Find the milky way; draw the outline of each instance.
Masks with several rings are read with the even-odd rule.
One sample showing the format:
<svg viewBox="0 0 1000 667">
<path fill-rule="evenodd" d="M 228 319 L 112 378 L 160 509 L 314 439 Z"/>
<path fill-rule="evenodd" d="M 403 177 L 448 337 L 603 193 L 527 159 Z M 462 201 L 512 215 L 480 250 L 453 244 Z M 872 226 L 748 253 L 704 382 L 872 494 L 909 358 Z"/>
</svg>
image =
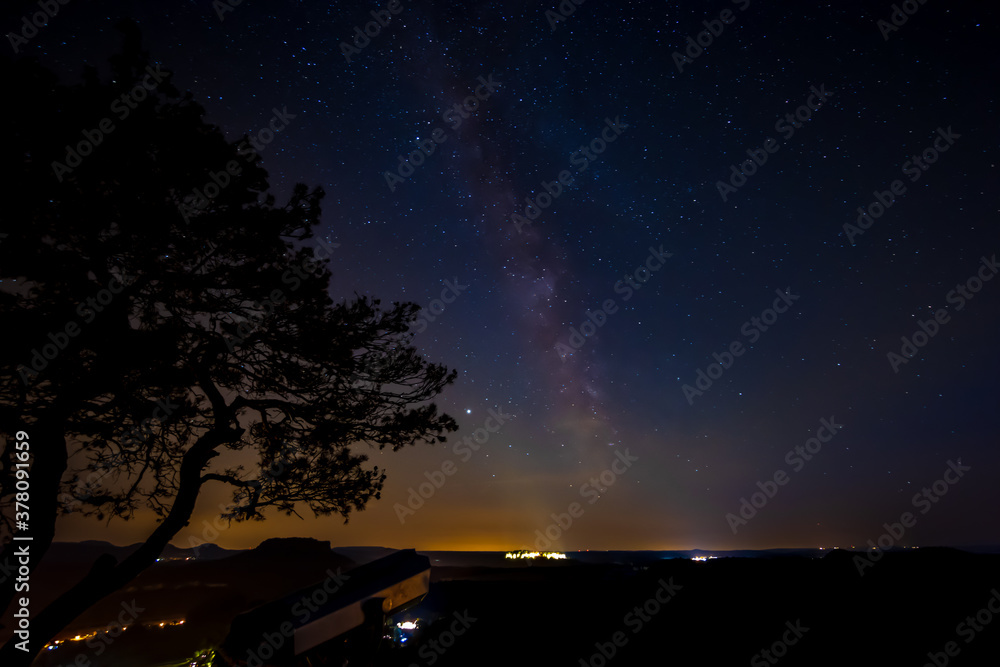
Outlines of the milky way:
<svg viewBox="0 0 1000 667">
<path fill-rule="evenodd" d="M 265 126 L 275 106 L 298 115 L 261 153 L 279 201 L 297 181 L 325 188 L 322 235 L 337 243 L 330 294 L 339 299 L 358 293 L 421 305 L 426 319 L 413 341 L 421 353 L 460 372 L 438 403 L 460 423 L 459 440 L 481 428 L 491 408 L 515 415 L 466 462 L 448 445 L 377 457 L 390 474 L 382 499 L 345 527 L 315 520 L 233 528 L 219 541 L 245 547 L 265 533 L 308 534 L 347 543 L 393 546 L 531 548 L 536 534 L 624 451 L 639 458 L 557 542 L 559 548 L 770 547 L 860 543 L 960 456 L 973 469 L 913 532 L 914 543 L 966 544 L 994 540 L 997 521 L 980 510 L 997 505 L 995 423 L 999 283 L 986 281 L 960 311 L 947 297 L 997 252 L 996 88 L 996 8 L 925 3 L 898 31 L 880 31 L 889 4 L 777 5 L 765 3 L 582 3 L 565 20 L 549 21 L 558 2 L 408 4 L 347 62 L 341 48 L 380 6 L 323 7 L 245 1 L 220 20 L 209 1 L 170 7 L 135 7 L 148 49 L 202 105 L 232 141 Z M 24 50 L 73 78 L 83 59 L 99 64 L 116 47 L 115 2 L 99 12 L 71 2 Z M 403 526 L 392 509 L 446 459 L 459 460 L 459 472 Z M 780 469 L 791 479 L 752 521 L 734 533 L 726 517 Z M 831 417 L 844 427 L 798 472 L 784 458 Z M 903 167 L 949 128 L 962 137 L 913 181 Z M 903 364 L 890 357 L 942 307 L 951 319 Z M 860 234 L 847 228 L 898 178 L 907 190 Z M 635 290 L 615 289 L 661 248 L 670 255 Z M 536 218 L 518 229 L 517 217 L 544 192 L 551 198 Z M 728 7 L 734 18 L 715 36 L 699 34 Z M 768 316 L 778 289 L 798 297 L 787 310 Z M 435 304 L 447 282 L 466 286 L 451 303 Z M 405 178 L 395 171 L 421 144 L 433 153 L 415 156 Z M 547 192 L 564 171 L 573 178 L 555 197 Z M 86 524 L 68 523 L 65 536 L 87 536 Z M 499 84 L 482 100 L 482 80 L 491 76 Z M 823 86 L 827 99 L 809 108 L 810 94 Z M 611 142 L 605 129 L 617 121 L 627 125 Z M 447 113 L 473 96 L 475 111 Z M 198 511 L 211 516 L 211 498 Z M 735 342 L 743 353 L 725 357 Z"/>
</svg>

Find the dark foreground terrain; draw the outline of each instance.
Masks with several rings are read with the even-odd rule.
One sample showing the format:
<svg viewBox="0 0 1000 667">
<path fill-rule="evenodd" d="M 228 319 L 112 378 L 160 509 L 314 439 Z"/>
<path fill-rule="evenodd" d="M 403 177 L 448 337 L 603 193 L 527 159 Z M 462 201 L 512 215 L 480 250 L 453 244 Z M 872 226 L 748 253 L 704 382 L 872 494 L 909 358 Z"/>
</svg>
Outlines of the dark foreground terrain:
<svg viewBox="0 0 1000 667">
<path fill-rule="evenodd" d="M 760 558 L 721 558 L 701 562 L 642 553 L 621 552 L 602 559 L 593 552 L 563 561 L 509 561 L 500 554 L 428 554 L 432 565 L 430 594 L 418 605 L 393 620 L 419 620 L 417 631 L 401 648 L 386 641 L 369 664 L 393 666 L 552 665 L 859 665 L 1000 665 L 1000 556 L 937 548 L 888 552 L 859 575 L 858 560 L 864 553 L 841 550 Z M 66 642 L 45 654 L 38 665 L 181 665 L 198 651 L 220 645 L 234 616 L 340 566 L 346 571 L 365 559 L 346 549 L 347 557 L 316 541 L 280 541 L 216 560 L 172 561 L 143 575 L 140 581 L 81 617 L 66 635 L 106 625 L 130 605 L 141 609 L 130 628 L 115 639 Z"/>
<path fill-rule="evenodd" d="M 662 560 L 637 571 L 630 566 L 564 564 L 521 570 L 436 573 L 438 577 L 456 577 L 435 582 L 425 605 L 442 614 L 440 621 L 426 632 L 423 646 L 410 649 L 386 665 L 635 665 L 857 665 L 1000 665 L 1000 557 L 936 549 L 888 553 L 861 577 L 853 560 L 855 553 L 835 550 L 819 560 L 793 557 L 772 559 Z M 452 647 L 442 651 L 451 610 L 464 611 L 476 619 Z"/>
</svg>

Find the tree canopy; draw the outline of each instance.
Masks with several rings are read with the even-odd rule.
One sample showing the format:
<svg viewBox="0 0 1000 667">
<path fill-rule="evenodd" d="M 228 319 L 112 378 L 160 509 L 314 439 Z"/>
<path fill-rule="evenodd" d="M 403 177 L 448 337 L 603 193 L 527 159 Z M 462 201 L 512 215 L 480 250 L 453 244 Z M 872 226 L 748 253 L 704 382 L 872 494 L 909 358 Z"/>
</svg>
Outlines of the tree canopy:
<svg viewBox="0 0 1000 667">
<path fill-rule="evenodd" d="M 386 473 L 368 465 L 365 449 L 443 442 L 457 424 L 431 402 L 455 377 L 455 372 L 424 359 L 412 346 L 410 328 L 420 308 L 407 302 L 383 308 L 378 300 L 358 296 L 344 303 L 330 298 L 331 262 L 312 247 L 324 191 L 298 184 L 285 204 L 276 204 L 259 157 L 245 139 L 229 142 L 219 128 L 203 122 L 204 108 L 173 86 L 173 76 L 142 51 L 137 27 L 123 23 L 124 48 L 111 62 L 110 82 L 88 66 L 80 84 L 66 85 L 31 59 L 3 60 L 8 85 L 33 103 L 18 106 L 3 148 L 11 193 L 0 240 L 0 309 L 7 324 L 7 344 L 0 349 L 0 425 L 6 435 L 25 430 L 31 443 L 31 568 L 35 567 L 53 538 L 57 515 L 74 512 L 127 520 L 152 510 L 159 520 L 143 547 L 121 563 L 98 562 L 90 576 L 34 619 L 30 656 L 81 610 L 124 584 L 151 563 L 190 518 L 203 484 L 227 484 L 232 490 L 231 520 L 260 520 L 269 507 L 288 514 L 349 515 L 379 496 Z M 0 462 L 0 503 L 4 508 L 2 564 L 10 562 L 15 474 L 12 437 L 6 438 Z M 28 664 L 11 641 L 0 652 L 3 665 Z M 13 576 L 0 583 L 0 609 L 13 599 Z M 225 452 L 239 452 L 237 464 L 217 462 Z"/>
</svg>

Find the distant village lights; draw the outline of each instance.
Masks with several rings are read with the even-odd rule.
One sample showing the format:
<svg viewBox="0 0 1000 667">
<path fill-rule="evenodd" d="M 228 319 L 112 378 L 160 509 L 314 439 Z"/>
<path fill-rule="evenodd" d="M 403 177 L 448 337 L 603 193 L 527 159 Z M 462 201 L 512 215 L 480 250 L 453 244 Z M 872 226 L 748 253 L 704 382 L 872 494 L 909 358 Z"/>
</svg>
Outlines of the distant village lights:
<svg viewBox="0 0 1000 667">
<path fill-rule="evenodd" d="M 543 556 L 546 559 L 553 559 L 557 560 L 566 559 L 566 555 L 564 553 L 554 552 L 545 552 L 518 550 L 517 551 L 507 552 L 505 555 L 505 559 L 536 559 Z"/>
</svg>

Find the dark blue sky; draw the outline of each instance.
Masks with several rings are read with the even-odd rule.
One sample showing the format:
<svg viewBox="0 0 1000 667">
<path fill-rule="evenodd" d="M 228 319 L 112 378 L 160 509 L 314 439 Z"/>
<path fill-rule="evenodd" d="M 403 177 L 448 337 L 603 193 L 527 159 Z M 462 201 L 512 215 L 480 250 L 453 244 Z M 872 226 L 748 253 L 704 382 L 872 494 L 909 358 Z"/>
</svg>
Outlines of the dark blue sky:
<svg viewBox="0 0 1000 667">
<path fill-rule="evenodd" d="M 266 127 L 277 109 L 288 122 L 260 152 L 280 201 L 297 182 L 324 187 L 324 233 L 336 247 L 331 292 L 338 299 L 357 293 L 419 303 L 429 314 L 413 340 L 423 354 L 460 372 L 438 403 L 463 426 L 452 443 L 372 457 L 390 475 L 382 498 L 350 522 L 281 519 L 224 530 L 215 542 L 248 547 L 266 535 L 312 535 L 338 543 L 427 548 L 528 548 L 548 529 L 557 549 L 715 548 L 862 545 L 908 509 L 919 517 L 902 543 L 964 545 L 997 541 L 996 428 L 1000 280 L 985 281 L 971 299 L 948 294 L 991 270 L 998 247 L 996 9 L 980 3 L 925 3 L 885 40 L 878 23 L 893 14 L 892 3 L 779 4 L 742 0 L 707 3 L 583 3 L 553 29 L 546 14 L 556 2 L 400 3 L 401 10 L 347 62 L 340 47 L 386 5 L 244 1 L 220 19 L 212 3 L 97 3 L 73 0 L 20 49 L 74 81 L 84 60 L 101 66 L 121 42 L 112 26 L 121 15 L 138 19 L 146 46 L 233 141 Z M 959 461 L 968 468 L 926 512 L 916 496 Z M 898 179 L 893 203 L 862 233 L 844 231 L 869 206 Z M 436 149 L 391 190 L 384 176 L 421 142 Z M 776 475 L 786 480 L 744 525 L 729 517 Z M 520 233 L 512 216 L 546 188 L 560 194 Z M 889 360 L 940 309 L 938 328 L 905 364 Z M 706 25 L 721 33 L 678 70 L 677 57 Z M 65 540 L 105 535 L 103 524 L 68 520 L 61 531 Z M 206 495 L 182 545 L 207 533 L 200 527 L 222 499 Z M 559 354 L 588 319 L 601 323 L 571 355 Z M 822 430 L 819 452 L 799 454 L 824 421 L 843 427 Z M 467 118 L 455 111 L 492 74 Z M 110 534 L 118 541 L 138 540 L 147 524 Z M 409 489 L 444 478 L 420 503 Z M 720 195 L 735 166 L 750 174 Z M 914 164 L 927 149 L 926 171 Z"/>
</svg>

